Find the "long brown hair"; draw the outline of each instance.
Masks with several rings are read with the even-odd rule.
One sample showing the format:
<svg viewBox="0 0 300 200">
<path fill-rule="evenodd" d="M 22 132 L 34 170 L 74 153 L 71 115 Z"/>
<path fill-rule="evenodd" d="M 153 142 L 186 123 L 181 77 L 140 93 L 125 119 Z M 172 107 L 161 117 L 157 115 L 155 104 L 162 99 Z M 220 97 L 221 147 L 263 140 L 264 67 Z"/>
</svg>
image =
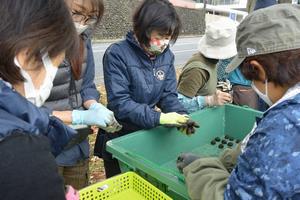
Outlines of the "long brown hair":
<svg viewBox="0 0 300 200">
<path fill-rule="evenodd" d="M 83 35 L 80 35 L 79 38 L 79 52 L 77 56 L 72 60 L 70 61 L 72 70 L 72 73 L 75 79 L 75 80 L 79 80 L 81 75 L 82 69 L 82 65 L 84 61 L 85 49 L 85 44 L 84 40 Z M 96 11 L 97 21 L 93 28 L 95 28 L 100 22 L 103 16 L 104 12 L 104 5 L 103 0 L 90 0 L 90 2 L 92 6 L 92 11 Z"/>
<path fill-rule="evenodd" d="M 85 46 L 84 41 L 82 37 L 79 37 L 79 49 L 77 57 L 73 57 L 75 58 L 71 60 L 70 61 L 71 66 L 72 74 L 75 80 L 79 80 L 81 75 L 82 69 L 82 65 L 84 61 Z"/>
</svg>

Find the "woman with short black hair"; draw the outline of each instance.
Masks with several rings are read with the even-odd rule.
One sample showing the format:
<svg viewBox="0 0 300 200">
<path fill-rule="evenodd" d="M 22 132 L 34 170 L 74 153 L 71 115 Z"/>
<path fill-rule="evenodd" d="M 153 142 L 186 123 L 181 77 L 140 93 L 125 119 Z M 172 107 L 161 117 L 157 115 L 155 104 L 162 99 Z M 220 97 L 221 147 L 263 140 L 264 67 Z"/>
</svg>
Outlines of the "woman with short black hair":
<svg viewBox="0 0 300 200">
<path fill-rule="evenodd" d="M 169 43 L 175 43 L 180 32 L 181 24 L 178 14 L 172 4 L 166 0 L 146 0 L 140 5 L 133 16 L 133 31 L 128 32 L 125 40 L 112 45 L 107 49 L 103 59 L 105 85 L 108 97 L 108 108 L 114 112 L 117 119 L 123 126 L 122 130 L 113 134 L 106 134 L 100 130 L 95 148 L 95 154 L 103 158 L 107 178 L 120 173 L 118 164 L 105 149 L 106 143 L 110 139 L 124 135 L 142 129 L 148 129 L 161 125 L 168 125 L 180 127 L 188 121 L 188 117 L 186 111 L 178 101 L 176 88 L 177 84 L 174 66 L 174 56 L 169 47 Z M 156 106 L 161 109 L 161 112 L 157 111 Z"/>
</svg>

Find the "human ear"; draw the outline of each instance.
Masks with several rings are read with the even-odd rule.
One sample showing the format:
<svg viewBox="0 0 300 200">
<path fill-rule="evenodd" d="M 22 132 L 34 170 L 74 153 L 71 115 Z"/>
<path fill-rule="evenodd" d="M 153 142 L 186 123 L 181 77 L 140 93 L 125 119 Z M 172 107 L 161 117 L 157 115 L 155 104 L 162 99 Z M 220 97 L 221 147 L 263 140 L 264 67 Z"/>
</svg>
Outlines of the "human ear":
<svg viewBox="0 0 300 200">
<path fill-rule="evenodd" d="M 28 50 L 24 49 L 22 50 L 20 50 L 16 55 L 17 60 L 22 67 L 23 69 L 26 65 L 27 67 L 28 59 Z"/>
<path fill-rule="evenodd" d="M 250 64 L 257 75 L 258 75 L 257 80 L 264 82 L 265 82 L 265 81 L 267 78 L 265 70 L 263 66 L 256 60 L 252 60 L 251 59 Z"/>
</svg>

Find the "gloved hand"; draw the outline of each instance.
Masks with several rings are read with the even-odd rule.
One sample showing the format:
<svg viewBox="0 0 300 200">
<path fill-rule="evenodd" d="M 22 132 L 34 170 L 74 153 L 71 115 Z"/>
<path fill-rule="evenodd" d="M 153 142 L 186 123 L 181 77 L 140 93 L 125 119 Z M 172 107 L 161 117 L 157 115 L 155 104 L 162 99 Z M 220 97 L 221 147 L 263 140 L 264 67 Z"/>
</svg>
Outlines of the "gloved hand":
<svg viewBox="0 0 300 200">
<path fill-rule="evenodd" d="M 160 124 L 162 125 L 166 125 L 180 127 L 186 123 L 188 121 L 189 117 L 190 116 L 186 115 L 179 114 L 175 112 L 170 112 L 172 113 L 161 113 L 160 120 Z"/>
<path fill-rule="evenodd" d="M 107 126 L 108 127 L 100 127 L 104 130 L 109 133 L 116 132 L 122 129 L 122 125 L 119 124 L 115 118 L 114 115 L 112 116 L 113 120 L 112 123 Z M 111 112 L 113 115 L 113 112 L 108 109 L 103 105 L 100 103 L 94 103 L 90 106 L 89 110 L 98 110 L 100 112 Z"/>
<path fill-rule="evenodd" d="M 190 164 L 194 161 L 200 158 L 201 157 L 192 153 L 181 153 L 178 157 L 176 163 L 177 167 L 181 173 L 183 172 L 183 168 L 184 168 Z"/>
<path fill-rule="evenodd" d="M 225 80 L 227 81 L 221 81 L 217 82 L 217 84 L 216 88 L 223 92 L 225 92 L 230 93 L 232 90 L 232 85 L 228 79 Z"/>
<path fill-rule="evenodd" d="M 215 94 L 210 96 L 206 96 L 205 99 L 206 105 L 210 107 L 213 106 L 220 106 L 225 104 L 226 103 L 232 102 L 232 97 L 229 93 L 220 91 L 221 90 L 216 90 Z"/>
<path fill-rule="evenodd" d="M 119 131 L 122 127 L 116 120 L 112 111 L 101 105 L 96 105 L 99 103 L 95 103 L 90 106 L 89 110 L 73 110 L 72 115 L 72 124 L 78 124 L 95 125 L 108 132 L 114 132 Z"/>
<path fill-rule="evenodd" d="M 99 109 L 100 110 L 101 109 L 108 110 L 105 106 L 100 103 L 92 103 L 89 108 L 89 110 L 95 110 Z"/>
<path fill-rule="evenodd" d="M 190 135 L 195 133 L 195 128 L 199 128 L 200 127 L 199 124 L 194 121 L 190 119 L 185 123 L 187 124 L 184 124 L 180 127 L 178 127 L 178 130 L 187 135 Z"/>
</svg>

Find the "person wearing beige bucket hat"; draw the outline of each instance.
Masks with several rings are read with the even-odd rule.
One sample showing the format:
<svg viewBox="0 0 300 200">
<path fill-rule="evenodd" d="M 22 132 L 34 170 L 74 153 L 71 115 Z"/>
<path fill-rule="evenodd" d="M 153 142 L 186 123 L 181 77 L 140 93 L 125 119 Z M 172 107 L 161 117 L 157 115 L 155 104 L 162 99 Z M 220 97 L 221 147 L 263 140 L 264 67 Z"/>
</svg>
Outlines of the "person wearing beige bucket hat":
<svg viewBox="0 0 300 200">
<path fill-rule="evenodd" d="M 204 35 L 199 42 L 198 48 L 198 52 L 192 56 L 192 57 L 185 65 L 179 77 L 178 85 L 179 99 L 183 106 L 187 109 L 189 113 L 199 110 L 207 106 L 219 106 L 232 101 L 231 95 L 216 89 L 217 85 L 217 70 L 216 65 L 219 59 L 226 59 L 235 56 L 237 52 L 235 43 L 236 23 L 229 18 L 225 18 L 208 24 Z"/>
<path fill-rule="evenodd" d="M 204 57 L 212 59 L 226 59 L 235 56 L 237 53 L 235 42 L 235 38 L 236 32 L 237 22 L 234 21 L 228 18 L 220 18 L 222 19 L 209 23 L 206 27 L 205 35 L 201 38 L 198 45 L 198 49 L 199 51 Z"/>
<path fill-rule="evenodd" d="M 182 167 L 189 194 L 192 200 L 208 199 L 213 200 L 217 199 L 234 200 L 238 199 L 249 200 L 294 199 L 300 199 L 300 148 L 299 144 L 300 140 L 300 28 L 300 6 L 286 4 L 273 6 L 253 12 L 244 19 L 238 27 L 236 39 L 238 54 L 227 70 L 231 71 L 238 67 L 246 78 L 252 82 L 252 87 L 263 100 L 271 106 L 256 123 L 253 129 L 236 148 L 224 151 L 219 158 L 215 157 L 199 158 Z M 185 163 L 183 158 L 180 162 Z"/>
</svg>

